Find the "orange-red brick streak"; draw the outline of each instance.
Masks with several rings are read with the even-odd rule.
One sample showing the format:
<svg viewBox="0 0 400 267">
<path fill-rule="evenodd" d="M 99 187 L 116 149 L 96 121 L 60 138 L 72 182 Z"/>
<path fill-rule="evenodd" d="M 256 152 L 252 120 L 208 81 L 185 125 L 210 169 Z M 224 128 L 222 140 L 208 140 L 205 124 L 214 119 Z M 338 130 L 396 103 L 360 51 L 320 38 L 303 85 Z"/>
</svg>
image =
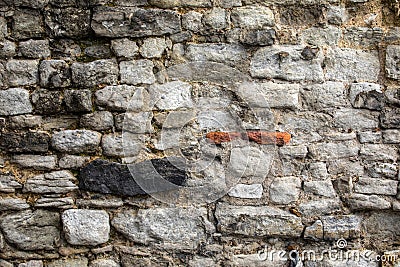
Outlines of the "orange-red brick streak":
<svg viewBox="0 0 400 267">
<path fill-rule="evenodd" d="M 240 139 L 252 141 L 262 145 L 270 144 L 274 144 L 280 146 L 286 145 L 290 143 L 291 137 L 290 133 L 284 132 L 276 132 L 254 131 L 248 131 L 247 133 L 229 132 L 211 132 L 206 135 L 206 138 L 216 144 L 220 144 L 226 142 L 231 142 L 229 141 Z"/>
</svg>

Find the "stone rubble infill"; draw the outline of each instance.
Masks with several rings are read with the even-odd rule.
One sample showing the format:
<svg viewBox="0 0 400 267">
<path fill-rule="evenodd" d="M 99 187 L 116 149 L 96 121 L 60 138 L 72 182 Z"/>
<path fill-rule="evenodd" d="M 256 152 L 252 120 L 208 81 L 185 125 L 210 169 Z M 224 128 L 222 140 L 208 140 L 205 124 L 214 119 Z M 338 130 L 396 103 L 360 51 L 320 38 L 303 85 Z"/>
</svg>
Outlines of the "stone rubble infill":
<svg viewBox="0 0 400 267">
<path fill-rule="evenodd" d="M 165 158 L 163 159 L 155 159 L 135 164 L 125 165 L 127 164 L 120 164 L 103 160 L 95 160 L 82 169 L 78 177 L 79 183 L 79 188 L 82 190 L 107 194 L 111 194 L 123 196 L 133 196 L 142 195 L 150 193 L 162 192 L 175 189 L 179 186 L 184 186 L 187 179 L 187 174 L 182 161 L 178 158 Z M 141 181 L 139 186 L 137 181 Z M 145 187 L 146 191 L 141 188 Z"/>
</svg>

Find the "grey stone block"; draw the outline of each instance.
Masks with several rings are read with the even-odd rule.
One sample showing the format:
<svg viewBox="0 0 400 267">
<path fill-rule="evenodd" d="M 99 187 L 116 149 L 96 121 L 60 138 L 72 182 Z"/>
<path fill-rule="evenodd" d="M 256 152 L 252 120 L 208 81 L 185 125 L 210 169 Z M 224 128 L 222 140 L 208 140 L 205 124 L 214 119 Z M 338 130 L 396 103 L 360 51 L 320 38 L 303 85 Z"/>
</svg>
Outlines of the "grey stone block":
<svg viewBox="0 0 400 267">
<path fill-rule="evenodd" d="M 89 35 L 91 32 L 90 24 L 91 26 L 91 13 L 89 9 L 83 8 L 66 7 L 61 9 L 54 8 L 46 10 L 44 15 L 46 25 L 50 31 L 52 37 L 83 37 Z"/>
<path fill-rule="evenodd" d="M 15 163 L 24 168 L 32 168 L 36 170 L 51 170 L 56 168 L 57 160 L 57 156 L 51 156 L 29 155 L 15 155 L 14 157 L 13 155 L 11 162 Z"/>
<path fill-rule="evenodd" d="M 5 66 L 7 73 L 7 81 L 10 86 L 21 86 L 34 85 L 38 82 L 39 76 L 38 68 L 39 62 L 38 60 L 16 60 L 12 59 L 7 62 Z"/>
<path fill-rule="evenodd" d="M 39 59 L 47 58 L 51 56 L 51 53 L 50 49 L 49 42 L 48 40 L 27 40 L 29 41 L 20 42 L 19 45 L 19 50 L 22 55 L 23 56 L 27 58 L 41 58 Z"/>
<path fill-rule="evenodd" d="M 179 81 L 174 81 L 176 82 L 171 82 L 160 85 L 154 85 L 149 88 L 150 97 L 152 102 L 151 104 L 162 110 L 173 110 L 185 108 L 193 108 L 193 103 L 191 97 L 192 86 L 188 83 L 183 82 Z"/>
<path fill-rule="evenodd" d="M 92 112 L 93 107 L 92 106 L 92 92 L 89 90 L 67 90 L 65 91 L 64 100 L 68 111 L 75 113 L 78 112 Z"/>
<path fill-rule="evenodd" d="M 24 185 L 23 192 L 29 192 L 39 194 L 63 194 L 71 192 L 78 189 L 78 185 L 75 185 L 76 179 L 71 172 L 67 171 L 57 171 L 38 175 L 28 179 Z"/>
<path fill-rule="evenodd" d="M 132 61 L 124 61 L 120 62 L 121 82 L 122 83 L 134 85 L 143 84 L 153 84 L 156 80 L 153 71 L 154 65 L 152 61 L 148 60 L 134 60 Z"/>
<path fill-rule="evenodd" d="M 129 111 L 139 111 L 144 110 L 148 107 L 149 99 L 149 95 L 145 88 L 126 85 L 118 85 L 116 86 L 108 86 L 102 89 L 96 91 L 95 95 L 96 97 L 96 103 L 99 105 L 104 106 L 111 110 L 116 111 L 125 111 L 129 109 Z"/>
<path fill-rule="evenodd" d="M 71 76 L 69 67 L 67 63 L 63 60 L 43 60 L 39 66 L 40 78 L 40 85 L 44 87 L 51 88 L 62 88 L 67 87 L 71 85 Z"/>
<path fill-rule="evenodd" d="M 92 153 L 97 150 L 100 144 L 101 138 L 101 134 L 97 132 L 93 131 L 85 130 L 67 130 L 61 131 L 53 134 L 52 139 L 52 146 L 57 150 L 63 152 L 75 154 L 82 153 Z"/>
<path fill-rule="evenodd" d="M 97 60 L 92 62 L 86 63 L 73 63 L 71 67 L 72 75 L 72 79 L 75 84 L 80 87 L 93 87 L 102 84 L 112 85 L 117 83 L 119 72 L 117 63 L 115 59 L 105 59 L 103 60 Z"/>
<path fill-rule="evenodd" d="M 76 245 L 86 245 L 93 246 L 105 243 L 109 240 L 110 229 L 109 216 L 107 212 L 102 210 L 71 209 L 63 212 L 62 216 L 63 228 L 64 233 L 67 240 L 69 244 Z"/>
<path fill-rule="evenodd" d="M 7 90 L 0 90 L 0 115 L 4 116 L 23 114 L 27 113 L 31 113 L 33 109 L 29 99 L 29 91 L 21 88 L 12 88 Z"/>
<path fill-rule="evenodd" d="M 243 7 L 233 8 L 231 15 L 232 23 L 237 27 L 248 29 L 264 29 L 265 27 L 274 26 L 275 24 L 274 14 L 270 8 L 262 6 L 247 6 Z"/>
</svg>

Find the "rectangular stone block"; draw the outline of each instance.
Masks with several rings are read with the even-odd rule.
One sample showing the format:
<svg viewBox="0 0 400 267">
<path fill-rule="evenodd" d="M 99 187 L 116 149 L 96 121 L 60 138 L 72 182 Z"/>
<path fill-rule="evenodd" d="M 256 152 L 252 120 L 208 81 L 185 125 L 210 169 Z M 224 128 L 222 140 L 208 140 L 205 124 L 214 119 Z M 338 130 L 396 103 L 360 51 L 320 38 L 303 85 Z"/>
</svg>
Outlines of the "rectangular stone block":
<svg viewBox="0 0 400 267">
<path fill-rule="evenodd" d="M 321 81 L 324 79 L 321 65 L 322 61 L 322 53 L 317 49 L 310 49 L 312 48 L 298 45 L 293 45 L 287 46 L 275 46 L 262 48 L 257 51 L 251 60 L 250 69 L 251 76 L 257 78 L 265 78 L 269 79 L 273 78 L 282 79 L 290 81 Z"/>
<path fill-rule="evenodd" d="M 39 132 L 28 132 L 24 133 L 0 133 L 0 148 L 5 151 L 12 152 L 47 152 L 49 148 L 50 137 L 47 133 Z"/>
<path fill-rule="evenodd" d="M 254 237 L 274 236 L 297 237 L 299 238 L 304 228 L 300 218 L 290 213 L 274 207 L 238 206 L 234 206 L 224 203 L 218 203 L 215 214 L 218 221 L 218 225 L 222 233 L 231 234 L 236 234 Z"/>
<path fill-rule="evenodd" d="M 324 232 L 324 240 L 337 240 L 341 238 L 350 239 L 356 238 L 360 237 L 361 233 L 361 228 L 362 218 L 358 216 L 354 215 L 344 215 L 340 216 L 328 216 L 322 217 L 322 220 Z"/>
<path fill-rule="evenodd" d="M 328 143 L 321 143 L 313 144 L 309 146 L 309 151 L 314 159 L 326 161 L 324 160 L 333 160 L 341 158 L 345 158 L 357 156 L 360 149 L 359 144 L 355 141 L 344 141 L 346 142 Z"/>
<path fill-rule="evenodd" d="M 325 75 L 326 79 L 336 81 L 365 82 L 377 82 L 380 71 L 380 64 L 378 54 L 376 51 L 366 52 L 362 50 L 358 50 L 346 48 L 337 48 L 328 50 L 327 56 L 325 60 L 326 64 L 326 73 Z"/>
<path fill-rule="evenodd" d="M 355 183 L 354 188 L 355 192 L 363 194 L 369 194 L 386 195 L 395 196 L 397 193 L 397 189 L 399 182 L 397 181 L 387 179 L 369 178 L 359 178 L 359 180 Z"/>
<path fill-rule="evenodd" d="M 80 63 L 76 62 L 72 64 L 71 68 L 72 74 L 72 79 L 75 85 L 82 87 L 89 87 L 89 88 L 103 84 L 112 85 L 117 83 L 119 74 L 119 70 L 117 62 L 115 59 L 105 59 L 103 60 L 97 60 L 92 62 L 86 63 Z"/>
<path fill-rule="evenodd" d="M 128 8 L 100 6 L 95 8 L 91 24 L 93 30 L 98 36 L 111 37 L 134 37 L 157 36 L 161 36 L 167 34 L 173 34 L 181 31 L 181 26 L 180 15 L 176 12 L 167 10 L 151 9 Z"/>
</svg>

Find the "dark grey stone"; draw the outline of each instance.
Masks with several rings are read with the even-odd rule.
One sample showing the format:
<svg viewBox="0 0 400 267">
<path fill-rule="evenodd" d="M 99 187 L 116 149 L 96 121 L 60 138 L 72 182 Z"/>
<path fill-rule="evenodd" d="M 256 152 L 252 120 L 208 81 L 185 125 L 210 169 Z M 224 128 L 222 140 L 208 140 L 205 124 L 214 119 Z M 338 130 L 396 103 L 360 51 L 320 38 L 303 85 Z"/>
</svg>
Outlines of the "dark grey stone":
<svg viewBox="0 0 400 267">
<path fill-rule="evenodd" d="M 242 30 L 241 34 L 240 35 L 240 42 L 244 44 L 250 45 L 254 45 L 265 46 L 273 45 L 276 37 L 275 30 L 271 29 L 263 29 L 261 30 Z"/>
<path fill-rule="evenodd" d="M 24 133 L 2 133 L 0 136 L 0 149 L 9 152 L 47 152 L 48 150 L 50 138 L 46 133 L 38 132 L 28 132 Z"/>
<path fill-rule="evenodd" d="M 107 194 L 112 194 L 126 196 L 132 196 L 141 195 L 152 192 L 145 192 L 134 179 L 147 180 L 149 184 L 145 184 L 147 188 L 154 180 L 157 184 L 157 179 L 163 178 L 175 185 L 161 185 L 154 188 L 153 192 L 167 191 L 173 189 L 176 185 L 180 186 L 184 185 L 187 179 L 187 175 L 185 171 L 174 166 L 169 160 L 176 160 L 176 158 L 165 159 L 155 159 L 131 165 L 120 164 L 103 160 L 95 160 L 81 170 L 79 177 L 78 175 L 79 187 L 82 190 Z"/>
<path fill-rule="evenodd" d="M 54 88 L 61 87 L 66 87 L 70 86 L 71 82 L 71 76 L 68 64 L 62 60 L 45 60 L 41 62 L 39 67 L 40 77 L 40 85 L 44 87 Z"/>
<path fill-rule="evenodd" d="M 181 26 L 180 15 L 176 12 L 167 10 L 151 9 L 125 8 L 100 6 L 95 8 L 91 25 L 96 34 L 100 36 L 111 37 L 134 37 L 157 36 L 168 34 L 173 34 L 181 31 Z"/>
<path fill-rule="evenodd" d="M 381 126 L 384 128 L 400 128 L 400 109 L 398 108 L 385 108 L 382 112 L 380 116 Z"/>
<path fill-rule="evenodd" d="M 97 86 L 100 84 L 116 84 L 118 77 L 119 69 L 117 63 L 115 59 L 106 59 L 102 60 L 97 60 L 92 62 L 86 63 L 80 63 L 76 62 L 72 64 L 71 68 L 72 72 L 72 79 L 75 84 L 80 87 L 90 87 Z"/>
<path fill-rule="evenodd" d="M 90 90 L 66 90 L 65 93 L 65 101 L 67 108 L 70 112 L 91 112 L 92 110 L 92 104 L 91 97 L 92 99 L 92 94 Z"/>
<path fill-rule="evenodd" d="M 89 35 L 91 31 L 90 26 L 90 9 L 68 7 L 61 9 L 50 9 L 45 12 L 45 21 L 47 26 L 50 30 L 51 34 L 55 37 L 81 37 Z"/>
<path fill-rule="evenodd" d="M 45 32 L 43 20 L 41 15 L 39 11 L 27 9 L 19 9 L 21 10 L 16 10 L 13 17 L 12 34 L 13 37 L 18 39 L 37 38 L 44 36 Z"/>
<path fill-rule="evenodd" d="M 20 42 L 19 46 L 19 50 L 24 57 L 31 58 L 46 58 L 51 56 L 51 53 L 48 40 L 29 40 L 24 42 Z"/>
<path fill-rule="evenodd" d="M 38 89 L 33 92 L 32 97 L 32 102 L 34 105 L 34 111 L 39 114 L 55 114 L 59 113 L 62 109 L 62 92 L 58 91 L 50 91 L 43 89 Z"/>
</svg>

